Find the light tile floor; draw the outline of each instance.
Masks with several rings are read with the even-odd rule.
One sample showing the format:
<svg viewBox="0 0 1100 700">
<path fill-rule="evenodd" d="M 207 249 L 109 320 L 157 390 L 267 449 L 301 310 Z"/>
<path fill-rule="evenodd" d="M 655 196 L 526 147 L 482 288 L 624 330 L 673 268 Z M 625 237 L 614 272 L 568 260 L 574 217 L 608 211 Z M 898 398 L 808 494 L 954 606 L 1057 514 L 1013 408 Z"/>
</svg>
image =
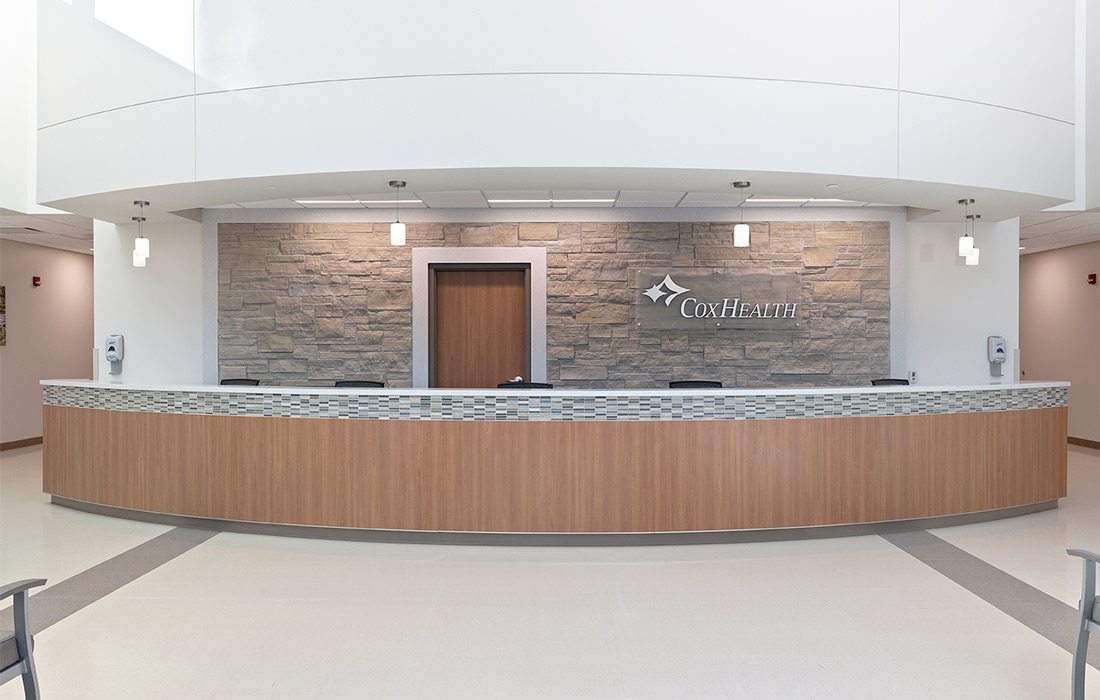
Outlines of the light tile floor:
<svg viewBox="0 0 1100 700">
<path fill-rule="evenodd" d="M 614 548 L 524 548 L 373 544 L 239 535 L 222 533 L 38 634 L 36 653 L 46 698 L 515 698 L 520 697 L 701 698 L 1068 698 L 1070 654 L 877 536 L 735 545 Z M 161 533 L 167 529 L 51 507 L 40 491 L 40 450 L 32 448 L 0 455 L 0 581 L 45 574 L 55 582 Z M 987 524 L 935 530 L 937 535 L 1075 606 L 1078 564 L 1063 555 L 1066 545 L 1100 548 L 1100 453 L 1071 448 L 1070 495 L 1057 511 Z M 1100 698 L 1100 671 L 1089 669 L 1089 698 Z M 23 697 L 17 680 L 0 688 L 0 700 Z"/>
</svg>

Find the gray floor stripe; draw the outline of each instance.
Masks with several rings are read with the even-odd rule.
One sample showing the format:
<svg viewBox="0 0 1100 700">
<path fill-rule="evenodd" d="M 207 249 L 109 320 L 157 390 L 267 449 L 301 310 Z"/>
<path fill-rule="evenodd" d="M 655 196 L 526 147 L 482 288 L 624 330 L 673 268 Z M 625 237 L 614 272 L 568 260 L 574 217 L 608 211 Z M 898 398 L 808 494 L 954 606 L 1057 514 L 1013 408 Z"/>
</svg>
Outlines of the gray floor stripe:
<svg viewBox="0 0 1100 700">
<path fill-rule="evenodd" d="M 53 625 L 215 536 L 218 531 L 188 528 L 175 528 L 69 578 L 52 585 L 31 596 L 29 608 L 32 633 L 37 633 Z M 5 608 L 0 614 L 0 639 L 11 633 L 11 616 Z"/>
<path fill-rule="evenodd" d="M 926 531 L 905 532 L 882 534 L 883 538 L 1072 654 L 1076 641 L 1077 613 L 1076 609 L 990 564 Z M 1088 664 L 1100 669 L 1100 644 L 1094 639 L 1090 645 Z"/>
</svg>

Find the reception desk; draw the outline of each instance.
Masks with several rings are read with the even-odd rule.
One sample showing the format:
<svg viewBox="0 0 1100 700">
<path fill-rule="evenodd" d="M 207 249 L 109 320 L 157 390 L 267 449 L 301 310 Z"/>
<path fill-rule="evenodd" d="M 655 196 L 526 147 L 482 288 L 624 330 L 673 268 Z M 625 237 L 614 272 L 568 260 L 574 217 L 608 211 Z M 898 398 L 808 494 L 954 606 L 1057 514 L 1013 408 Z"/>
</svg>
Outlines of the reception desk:
<svg viewBox="0 0 1100 700">
<path fill-rule="evenodd" d="M 976 386 L 737 390 L 451 390 L 117 385 L 74 381 L 45 381 L 44 392 L 44 489 L 56 503 L 126 517 L 254 531 L 385 540 L 597 543 L 601 542 L 722 541 L 844 534 L 1014 515 L 1054 506 L 1066 492 L 1066 383 L 1037 383 Z"/>
</svg>

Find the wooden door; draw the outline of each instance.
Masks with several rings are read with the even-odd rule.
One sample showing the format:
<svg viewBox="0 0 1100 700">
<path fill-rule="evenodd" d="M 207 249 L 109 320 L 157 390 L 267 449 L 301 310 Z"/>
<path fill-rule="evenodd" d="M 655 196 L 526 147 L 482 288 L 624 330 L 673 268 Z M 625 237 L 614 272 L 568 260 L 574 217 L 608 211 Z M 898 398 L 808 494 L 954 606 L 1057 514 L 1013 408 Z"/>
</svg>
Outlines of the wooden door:
<svg viewBox="0 0 1100 700">
<path fill-rule="evenodd" d="M 521 375 L 527 380 L 527 308 L 526 271 L 522 269 L 435 269 L 434 316 L 434 386 L 444 388 L 494 388 L 500 383 Z"/>
</svg>

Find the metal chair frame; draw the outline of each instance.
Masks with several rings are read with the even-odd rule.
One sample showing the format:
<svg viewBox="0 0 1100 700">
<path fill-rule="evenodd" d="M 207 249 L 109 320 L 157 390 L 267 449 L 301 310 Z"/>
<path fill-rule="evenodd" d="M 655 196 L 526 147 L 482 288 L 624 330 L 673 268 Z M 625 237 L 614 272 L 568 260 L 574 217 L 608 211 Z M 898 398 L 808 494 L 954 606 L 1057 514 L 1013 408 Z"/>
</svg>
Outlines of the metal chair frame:
<svg viewBox="0 0 1100 700">
<path fill-rule="evenodd" d="M 36 669 L 33 657 L 33 639 L 30 632 L 28 612 L 29 589 L 45 585 L 46 579 L 27 579 L 0 587 L 0 600 L 13 597 L 14 635 L 0 639 L 0 647 L 14 642 L 18 657 L 15 662 L 4 668 L 0 668 L 0 686 L 18 676 L 22 676 L 25 699 L 30 700 L 39 700 L 40 694 Z"/>
<path fill-rule="evenodd" d="M 1078 616 L 1077 639 L 1073 655 L 1072 678 L 1072 700 L 1085 700 L 1084 687 L 1089 637 L 1090 633 L 1100 636 L 1100 619 L 1093 614 L 1097 611 L 1096 568 L 1100 560 L 1100 554 L 1088 550 L 1078 549 L 1068 549 L 1068 554 L 1082 559 L 1082 589 Z"/>
</svg>

